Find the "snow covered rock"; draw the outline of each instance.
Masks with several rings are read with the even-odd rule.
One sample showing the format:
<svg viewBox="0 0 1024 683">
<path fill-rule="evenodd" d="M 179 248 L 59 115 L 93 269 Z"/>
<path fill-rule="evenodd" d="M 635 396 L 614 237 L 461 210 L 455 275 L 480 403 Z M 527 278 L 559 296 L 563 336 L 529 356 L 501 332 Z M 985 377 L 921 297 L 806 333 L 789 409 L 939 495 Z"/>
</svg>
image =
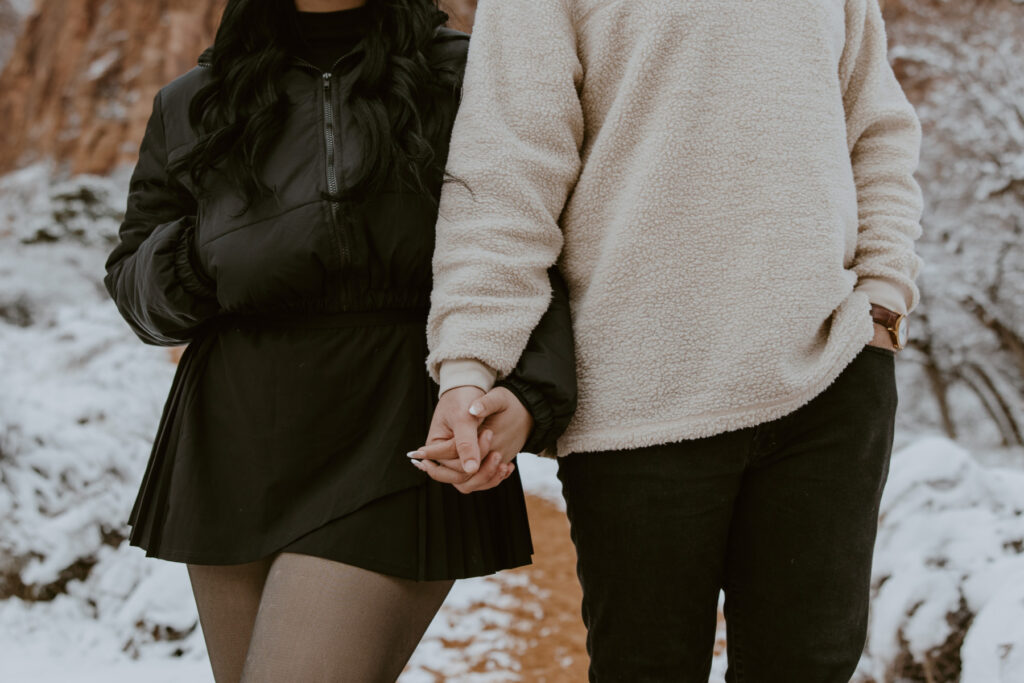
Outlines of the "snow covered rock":
<svg viewBox="0 0 1024 683">
<path fill-rule="evenodd" d="M 141 345 L 123 322 L 102 286 L 103 264 L 123 211 L 126 184 L 119 179 L 82 177 L 54 184 L 46 167 L 32 167 L 0 179 L 0 371 L 0 620 L 5 630 L 31 632 L 34 618 L 82 618 L 105 627 L 81 632 L 97 648 L 122 657 L 122 651 L 181 639 L 195 631 L 195 616 L 183 568 L 141 561 L 142 553 L 123 544 L 128 516 L 174 368 L 166 351 Z"/>
<path fill-rule="evenodd" d="M 943 438 L 926 438 L 895 454 L 882 505 L 873 576 L 872 616 L 867 651 L 870 672 L 876 680 L 961 681 L 965 683 L 1018 683 L 1024 676 L 1024 471 L 984 467 L 963 448 Z"/>
<path fill-rule="evenodd" d="M 109 247 L 116 241 L 118 227 L 122 220 L 127 197 L 127 181 L 123 173 L 113 177 L 81 175 L 56 183 L 51 180 L 52 169 L 46 164 L 37 164 L 0 178 L 0 209 L 5 215 L 0 214 L 10 233 L 24 243 L 76 241 L 82 244 Z"/>
</svg>

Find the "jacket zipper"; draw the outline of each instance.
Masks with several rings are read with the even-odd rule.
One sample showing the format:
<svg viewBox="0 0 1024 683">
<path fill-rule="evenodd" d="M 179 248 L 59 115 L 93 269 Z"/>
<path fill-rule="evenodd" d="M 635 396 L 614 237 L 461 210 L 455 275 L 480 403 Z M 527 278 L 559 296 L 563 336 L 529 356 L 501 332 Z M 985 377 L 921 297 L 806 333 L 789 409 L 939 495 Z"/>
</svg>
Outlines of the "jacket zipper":
<svg viewBox="0 0 1024 683">
<path fill-rule="evenodd" d="M 299 65 L 321 75 L 323 98 L 324 130 L 324 138 L 326 157 L 326 176 L 328 189 L 332 226 L 342 266 L 349 260 L 349 250 L 346 245 L 348 236 L 343 235 L 339 225 L 338 216 L 340 209 L 340 204 L 337 200 L 339 189 L 337 175 L 335 145 L 335 120 L 332 99 L 332 86 L 333 70 L 349 55 L 345 55 L 337 60 L 328 72 L 321 72 L 316 66 L 302 59 L 294 60 Z M 207 68 L 210 64 L 200 63 L 201 67 Z"/>
<path fill-rule="evenodd" d="M 332 96 L 332 71 L 322 73 L 324 124 L 324 136 L 326 155 L 326 171 L 328 192 L 330 196 L 330 206 L 332 222 L 338 238 L 338 247 L 342 266 L 348 261 L 349 254 L 345 244 L 346 239 L 340 232 L 338 217 L 340 205 L 337 199 L 339 189 L 337 177 L 335 144 L 334 115 Z"/>
</svg>

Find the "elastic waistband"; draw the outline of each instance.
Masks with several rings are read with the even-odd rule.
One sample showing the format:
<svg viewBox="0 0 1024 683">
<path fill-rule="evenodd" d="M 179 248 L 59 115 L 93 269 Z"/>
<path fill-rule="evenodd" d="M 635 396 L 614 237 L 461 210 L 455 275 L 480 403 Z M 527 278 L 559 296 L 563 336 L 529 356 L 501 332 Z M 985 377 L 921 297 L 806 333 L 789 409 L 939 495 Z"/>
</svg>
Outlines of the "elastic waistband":
<svg viewBox="0 0 1024 683">
<path fill-rule="evenodd" d="M 401 325 L 420 325 L 425 327 L 428 315 L 428 309 L 418 310 L 390 310 L 354 311 L 323 313 L 319 312 L 284 312 L 249 314 L 233 314 L 225 317 L 222 322 L 230 326 L 253 326 L 277 328 L 323 328 Z"/>
</svg>

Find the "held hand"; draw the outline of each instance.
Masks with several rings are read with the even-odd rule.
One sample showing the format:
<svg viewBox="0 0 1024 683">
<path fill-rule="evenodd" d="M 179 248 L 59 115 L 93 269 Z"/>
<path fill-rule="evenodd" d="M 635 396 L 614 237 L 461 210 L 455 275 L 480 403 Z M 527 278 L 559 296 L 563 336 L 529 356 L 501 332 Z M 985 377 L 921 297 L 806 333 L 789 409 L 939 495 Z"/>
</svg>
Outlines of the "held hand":
<svg viewBox="0 0 1024 683">
<path fill-rule="evenodd" d="M 522 450 L 533 428 L 533 417 L 513 393 L 504 387 L 496 387 L 485 395 L 472 402 L 467 411 L 480 421 L 480 430 L 491 430 L 495 436 L 489 450 L 501 453 L 503 462 L 510 462 Z M 414 452 L 408 454 L 410 458 L 431 460 L 443 466 L 463 472 L 459 455 L 456 449 L 455 440 L 450 437 L 446 438 L 442 430 L 438 430 L 436 439 L 428 440 L 428 445 Z"/>
<path fill-rule="evenodd" d="M 512 463 L 503 463 L 500 454 L 490 450 L 493 432 L 485 429 L 481 434 L 478 445 L 480 452 L 488 454 L 479 470 L 473 474 L 467 474 L 456 468 L 457 465 L 442 465 L 430 459 L 412 458 L 411 463 L 436 481 L 451 484 L 462 493 L 468 493 L 485 490 L 496 487 L 514 471 L 515 467 Z M 454 439 L 444 442 L 454 444 Z M 453 458 L 454 463 L 459 463 L 458 458 Z M 411 458 L 420 452 L 410 454 Z"/>
<path fill-rule="evenodd" d="M 482 421 L 479 446 L 480 453 L 489 453 L 483 467 L 476 473 L 471 475 L 464 472 L 456 445 L 457 441 L 446 428 L 443 420 L 432 426 L 427 446 L 408 454 L 414 464 L 436 481 L 454 484 L 457 489 L 464 493 L 492 488 L 498 485 L 514 471 L 515 466 L 510 462 L 520 451 L 528 438 L 533 426 L 533 420 L 529 412 L 510 391 L 498 386 L 477 400 L 472 401 L 467 413 Z"/>
<path fill-rule="evenodd" d="M 450 389 L 442 394 L 434 412 L 427 438 L 427 447 L 421 448 L 417 453 L 430 449 L 425 457 L 435 460 L 457 459 L 458 470 L 463 473 L 472 475 L 480 469 L 481 452 L 487 454 L 487 450 L 482 451 L 478 442 L 478 433 L 481 420 L 470 413 L 469 408 L 478 399 L 484 396 L 483 390 L 473 386 L 462 386 Z"/>
<path fill-rule="evenodd" d="M 504 461 L 509 462 L 520 452 L 528 439 L 533 428 L 533 417 L 512 392 L 506 388 L 500 386 L 493 389 L 470 406 L 470 412 L 483 420 L 480 428 L 492 430 L 494 434 L 491 449 L 501 454 Z"/>
</svg>

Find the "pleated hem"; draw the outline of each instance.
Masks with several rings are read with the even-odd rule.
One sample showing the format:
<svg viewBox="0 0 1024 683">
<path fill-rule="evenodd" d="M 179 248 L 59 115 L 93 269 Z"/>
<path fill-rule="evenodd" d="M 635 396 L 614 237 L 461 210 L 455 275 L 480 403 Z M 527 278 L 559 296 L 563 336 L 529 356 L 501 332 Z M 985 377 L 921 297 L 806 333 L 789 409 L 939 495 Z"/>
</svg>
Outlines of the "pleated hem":
<svg viewBox="0 0 1024 683">
<path fill-rule="evenodd" d="M 531 564 L 533 548 L 520 480 L 515 475 L 491 491 L 462 494 L 452 487 L 431 481 L 417 487 L 382 496 L 347 514 L 337 517 L 270 550 L 222 555 L 168 548 L 148 549 L 145 541 L 132 534 L 129 544 L 145 549 L 147 556 L 169 561 L 208 565 L 229 565 L 253 562 L 281 552 L 290 552 L 314 556 L 401 578 L 420 581 L 453 580 L 482 576 Z"/>
</svg>

